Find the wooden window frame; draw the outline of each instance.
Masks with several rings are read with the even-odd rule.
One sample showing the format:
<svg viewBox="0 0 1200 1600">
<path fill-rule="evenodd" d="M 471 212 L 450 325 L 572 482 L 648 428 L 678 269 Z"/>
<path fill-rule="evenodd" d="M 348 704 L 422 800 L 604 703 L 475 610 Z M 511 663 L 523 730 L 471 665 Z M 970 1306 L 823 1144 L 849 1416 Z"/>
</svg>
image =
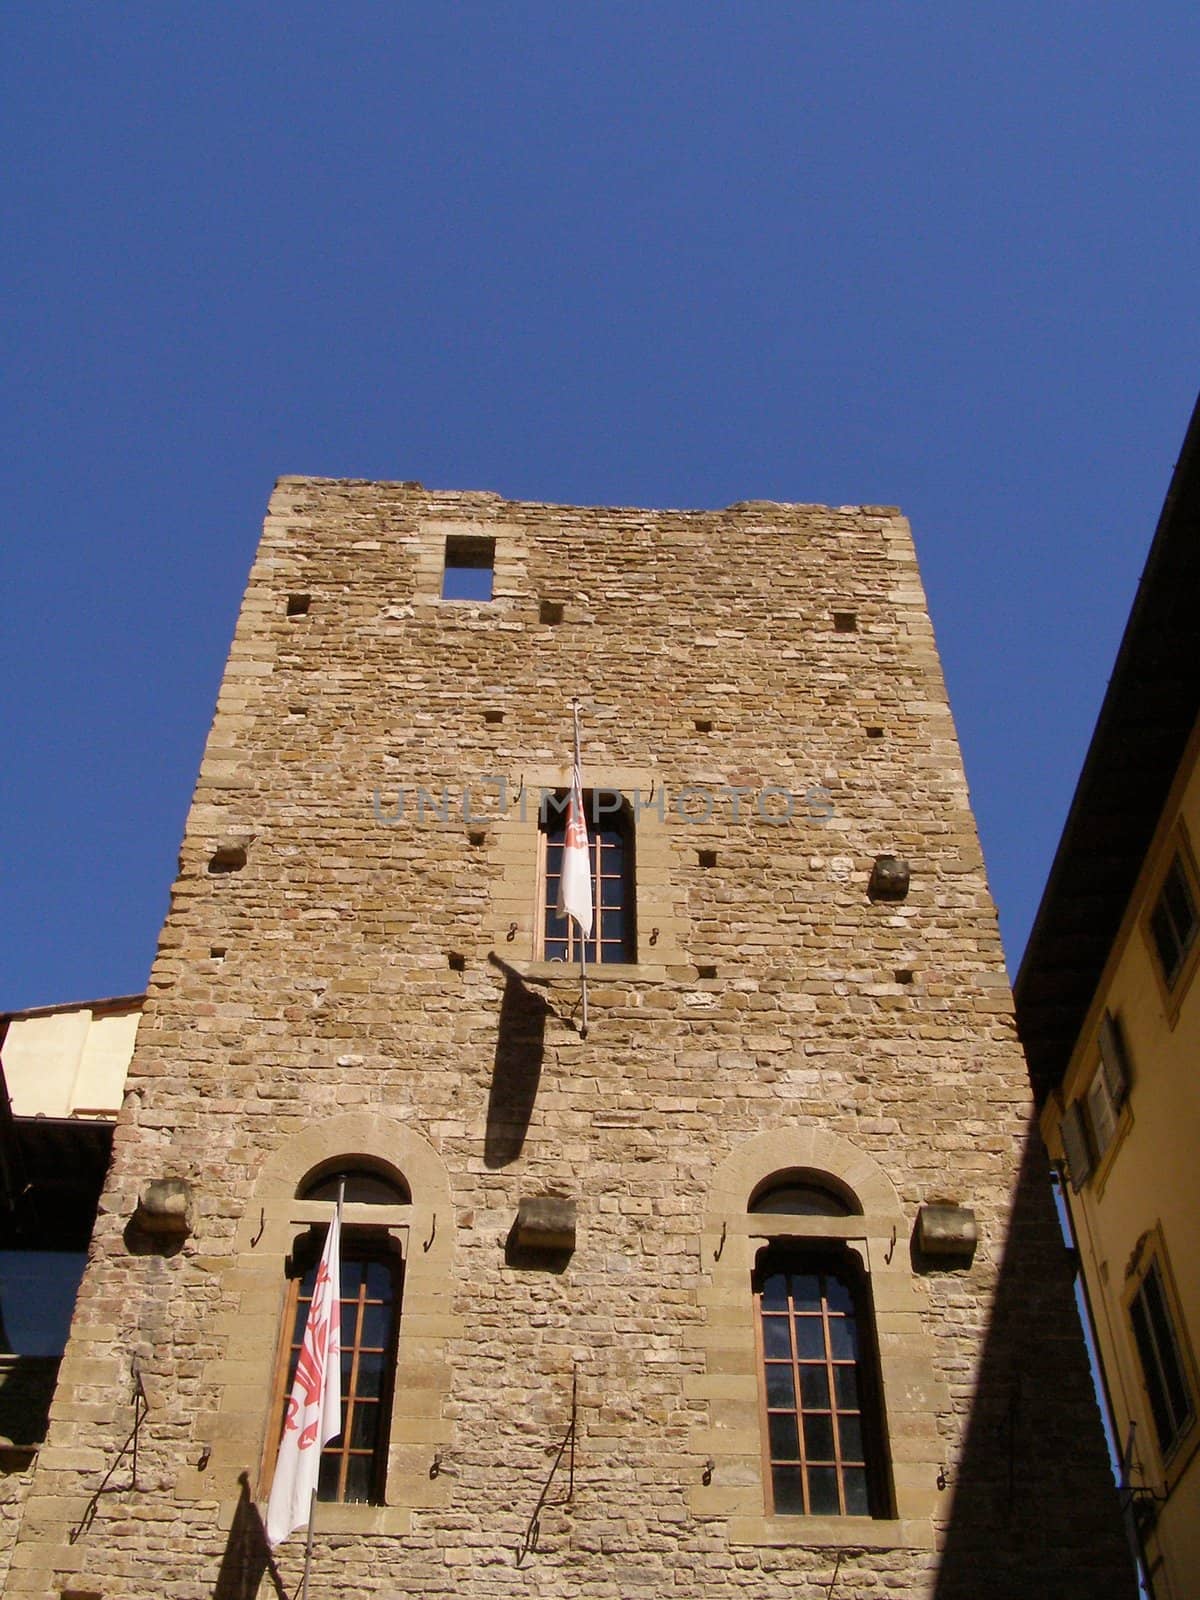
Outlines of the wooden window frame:
<svg viewBox="0 0 1200 1600">
<path fill-rule="evenodd" d="M 614 788 L 599 785 L 582 790 L 592 869 L 593 930 L 586 943 L 589 966 L 637 963 L 636 827 L 630 802 Z M 579 960 L 579 933 L 573 918 L 566 918 L 567 933 L 550 935 L 548 925 L 555 906 L 557 877 L 549 871 L 550 848 L 559 842 L 552 835 L 565 828 L 567 789 L 562 787 L 542 802 L 538 819 L 538 858 L 535 915 L 535 960 L 577 965 Z M 618 833 L 621 837 L 620 872 L 606 873 L 604 833 Z M 619 877 L 622 895 L 618 906 L 604 906 L 603 884 Z M 620 910 L 625 924 L 618 940 L 605 936 L 605 918 Z M 596 796 L 615 797 L 621 802 L 614 810 L 597 810 Z M 552 945 L 565 945 L 565 954 L 549 954 Z"/>
<path fill-rule="evenodd" d="M 1141 921 L 1151 963 L 1162 998 L 1169 1027 L 1175 1025 L 1183 998 L 1193 979 L 1200 956 L 1200 889 L 1195 862 L 1186 830 L 1181 819 L 1175 827 L 1167 848 L 1167 863 L 1157 876 L 1153 893 L 1149 897 Z M 1173 912 L 1165 902 L 1171 879 L 1177 873 L 1191 908 L 1192 921 L 1184 936 L 1180 939 Z M 1171 930 L 1179 946 L 1177 959 L 1170 968 L 1165 960 L 1156 930 L 1157 919 L 1164 908 L 1171 922 Z"/>
<path fill-rule="evenodd" d="M 405 1264 L 402 1252 L 383 1228 L 343 1227 L 341 1254 L 343 1285 L 347 1266 L 370 1263 L 385 1267 L 392 1283 L 392 1315 L 383 1346 L 363 1346 L 361 1336 L 366 1302 L 362 1293 L 366 1277 L 360 1277 L 353 1340 L 343 1343 L 342 1350 L 351 1354 L 351 1376 L 342 1393 L 343 1429 L 321 1452 L 321 1477 L 325 1475 L 327 1460 L 338 1459 L 336 1495 L 326 1495 L 318 1488 L 319 1503 L 385 1505 L 388 1452 L 398 1341 L 403 1299 Z M 327 1229 L 315 1226 L 297 1240 L 289 1261 L 272 1382 L 270 1417 L 262 1468 L 263 1492 L 269 1492 L 283 1430 L 283 1419 L 305 1326 L 298 1318 L 303 1280 L 318 1262 Z M 360 1403 L 378 1406 L 378 1415 L 371 1450 L 372 1459 L 370 1488 L 366 1500 L 345 1498 L 351 1458 L 369 1453 L 352 1443 L 356 1409 Z M 361 1398 L 358 1393 L 360 1356 L 383 1351 L 381 1386 L 378 1401 Z M 345 1303 L 342 1298 L 342 1326 L 345 1333 Z"/>
<path fill-rule="evenodd" d="M 756 1358 L 759 1385 L 764 1498 L 767 1516 L 885 1519 L 890 1516 L 882 1395 L 869 1280 L 851 1251 L 834 1243 L 809 1242 L 784 1237 L 770 1240 L 756 1253 L 752 1280 Z M 789 1292 L 786 1316 L 789 1327 L 789 1357 L 768 1357 L 765 1349 L 764 1318 L 781 1314 L 763 1308 L 762 1295 L 765 1278 L 780 1270 L 790 1275 L 819 1275 L 822 1285 L 820 1316 L 824 1355 L 803 1363 L 795 1340 L 795 1314 Z M 834 1355 L 831 1324 L 845 1313 L 830 1311 L 824 1282 L 831 1274 L 846 1286 L 851 1300 L 858 1352 L 852 1362 Z M 829 1416 L 834 1458 L 809 1461 L 804 1416 Z M 839 1509 L 812 1511 L 809 1465 L 833 1469 Z M 770 1418 L 775 1414 L 795 1417 L 797 1458 L 776 1457 L 772 1451 Z M 823 1365 L 829 1406 L 804 1408 L 800 1365 Z M 776 1504 L 775 1467 L 797 1469 L 803 1510 L 780 1509 Z M 772 1406 L 767 1382 L 767 1365 L 790 1365 L 794 1406 Z M 864 1513 L 847 1510 L 846 1470 L 861 1467 L 866 1481 L 868 1510 Z M 838 1368 L 853 1367 L 858 1384 L 858 1408 L 839 1405 L 835 1376 Z M 862 1439 L 862 1459 L 847 1457 L 842 1446 L 842 1426 L 838 1417 L 857 1415 Z"/>
<path fill-rule="evenodd" d="M 1157 1227 L 1142 1236 L 1134 1254 L 1123 1298 L 1129 1336 L 1149 1426 L 1146 1430 L 1166 1475 L 1168 1489 L 1172 1488 L 1200 1444 L 1200 1413 L 1198 1407 L 1200 1384 L 1184 1318 L 1171 1272 L 1161 1228 Z M 1186 1395 L 1187 1408 L 1168 1441 L 1161 1440 L 1150 1380 L 1138 1335 L 1134 1313 L 1135 1304 L 1143 1300 L 1151 1278 L 1157 1281 L 1167 1328 L 1169 1347 L 1180 1383 Z M 1156 1366 L 1163 1363 L 1155 1340 Z"/>
</svg>

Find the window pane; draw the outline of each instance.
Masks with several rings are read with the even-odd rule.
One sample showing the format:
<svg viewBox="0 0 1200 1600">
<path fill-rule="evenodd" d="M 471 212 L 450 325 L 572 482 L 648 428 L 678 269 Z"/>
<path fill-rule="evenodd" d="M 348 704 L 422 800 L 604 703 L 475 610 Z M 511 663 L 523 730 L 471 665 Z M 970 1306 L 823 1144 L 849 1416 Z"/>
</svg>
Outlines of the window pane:
<svg viewBox="0 0 1200 1600">
<path fill-rule="evenodd" d="M 350 1455 L 348 1462 L 345 1499 L 349 1503 L 370 1502 L 374 1463 L 372 1454 Z"/>
<path fill-rule="evenodd" d="M 821 1308 L 821 1298 L 820 1277 L 815 1274 L 795 1274 L 791 1280 L 793 1304 L 797 1311 L 819 1312 Z"/>
<path fill-rule="evenodd" d="M 1185 1381 L 1179 1361 L 1177 1346 L 1158 1267 L 1153 1265 L 1142 1288 L 1159 1355 L 1169 1405 L 1172 1413 L 1173 1431 L 1178 1432 L 1191 1409 Z"/>
<path fill-rule="evenodd" d="M 805 1316 L 795 1318 L 797 1352 L 800 1359 L 819 1357 L 825 1355 L 825 1337 L 823 1323 L 821 1317 Z"/>
<path fill-rule="evenodd" d="M 1160 903 L 1156 908 L 1151 918 L 1151 928 L 1160 962 L 1168 985 L 1174 980 L 1178 966 L 1178 950 L 1171 920 L 1164 905 Z"/>
<path fill-rule="evenodd" d="M 353 1407 L 350 1444 L 354 1448 L 373 1449 L 377 1440 L 380 1411 L 379 1403 L 356 1400 Z"/>
<path fill-rule="evenodd" d="M 361 1341 L 363 1346 L 382 1349 L 386 1339 L 391 1320 L 391 1308 L 390 1303 L 379 1301 L 367 1301 L 362 1307 L 362 1320 Z"/>
<path fill-rule="evenodd" d="M 299 1192 L 299 1198 L 337 1202 L 340 1183 L 345 1182 L 344 1200 L 348 1203 L 396 1205 L 410 1203 L 410 1195 L 402 1183 L 370 1171 L 359 1169 L 347 1169 L 341 1172 L 333 1172 L 312 1183 L 305 1184 Z M 343 1263 L 343 1278 L 347 1263 Z"/>
<path fill-rule="evenodd" d="M 829 1387 L 828 1372 L 824 1363 L 800 1366 L 800 1379 L 802 1403 L 805 1409 L 829 1409 Z"/>
<path fill-rule="evenodd" d="M 800 1468 L 775 1466 L 772 1469 L 772 1477 L 774 1508 L 776 1515 L 803 1514 L 804 1508 Z"/>
<path fill-rule="evenodd" d="M 338 1499 L 338 1481 L 341 1457 L 337 1451 L 326 1448 L 321 1458 L 318 1482 L 318 1500 L 331 1501 Z"/>
<path fill-rule="evenodd" d="M 836 1401 L 839 1408 L 848 1409 L 858 1409 L 860 1402 L 857 1368 L 850 1366 L 839 1366 L 834 1369 L 834 1381 Z"/>
<path fill-rule="evenodd" d="M 847 1513 L 851 1515 L 870 1515 L 870 1505 L 867 1475 L 864 1468 L 851 1467 L 844 1470 L 843 1477 Z"/>
<path fill-rule="evenodd" d="M 384 1374 L 384 1356 L 382 1352 L 360 1351 L 358 1357 L 358 1371 L 357 1392 L 362 1395 L 375 1398 L 381 1394 Z"/>
<path fill-rule="evenodd" d="M 764 1309 L 777 1310 L 786 1310 L 788 1302 L 787 1276 L 782 1273 L 772 1273 L 764 1280 L 761 1291 L 761 1302 Z"/>
<path fill-rule="evenodd" d="M 1159 1446 L 1164 1452 L 1169 1448 L 1173 1434 L 1166 1396 L 1158 1366 L 1157 1356 L 1146 1313 L 1143 1295 L 1140 1291 L 1130 1306 L 1131 1319 L 1153 1415 Z"/>
<path fill-rule="evenodd" d="M 832 1353 L 835 1359 L 856 1359 L 858 1354 L 857 1330 L 854 1321 L 847 1317 L 841 1317 L 830 1321 L 830 1337 Z"/>
<path fill-rule="evenodd" d="M 825 1188 L 813 1183 L 785 1182 L 771 1187 L 752 1201 L 749 1210 L 756 1214 L 815 1215 L 841 1216 L 852 1214 L 846 1201 Z"/>
<path fill-rule="evenodd" d="M 862 1422 L 860 1415 L 843 1413 L 838 1416 L 838 1429 L 842 1458 L 847 1461 L 864 1461 Z"/>
<path fill-rule="evenodd" d="M 826 1301 L 830 1311 L 852 1316 L 854 1311 L 854 1303 L 849 1284 L 838 1276 L 830 1274 L 825 1278 Z"/>
<path fill-rule="evenodd" d="M 827 1412 L 804 1416 L 804 1434 L 806 1458 L 811 1461 L 832 1461 L 834 1457 L 832 1415 Z"/>
<path fill-rule="evenodd" d="M 1185 948 L 1189 945 L 1194 928 L 1195 914 L 1187 884 L 1180 865 L 1177 859 L 1168 877 L 1164 891 L 1164 898 L 1174 924 L 1177 939 L 1180 946 Z"/>
<path fill-rule="evenodd" d="M 766 1370 L 767 1402 L 769 1407 L 795 1409 L 795 1390 L 791 1364 L 767 1363 Z"/>
<path fill-rule="evenodd" d="M 808 1469 L 808 1480 L 810 1507 L 812 1515 L 839 1515 L 836 1469 L 832 1467 L 815 1467 Z"/>
<path fill-rule="evenodd" d="M 795 1416 L 791 1414 L 771 1413 L 768 1418 L 770 1453 L 773 1460 L 798 1460 L 799 1456 L 798 1435 Z"/>
<path fill-rule="evenodd" d="M 622 881 L 620 877 L 613 877 L 605 876 L 601 881 L 601 906 L 606 907 L 621 907 L 624 902 Z"/>
<path fill-rule="evenodd" d="M 871 1503 L 871 1474 L 883 1469 L 871 1445 L 877 1420 L 861 1413 L 858 1320 L 868 1302 L 866 1288 L 852 1269 L 848 1252 L 835 1245 L 803 1246 L 777 1241 L 761 1249 L 757 1262 L 761 1337 L 766 1355 L 761 1376 L 768 1459 L 771 1464 L 775 1511 L 799 1514 L 801 1498 L 806 1515 L 829 1516 L 882 1514 Z M 785 1359 L 788 1333 L 794 1348 L 794 1365 Z M 802 1486 L 795 1476 L 797 1453 L 802 1464 Z"/>
</svg>

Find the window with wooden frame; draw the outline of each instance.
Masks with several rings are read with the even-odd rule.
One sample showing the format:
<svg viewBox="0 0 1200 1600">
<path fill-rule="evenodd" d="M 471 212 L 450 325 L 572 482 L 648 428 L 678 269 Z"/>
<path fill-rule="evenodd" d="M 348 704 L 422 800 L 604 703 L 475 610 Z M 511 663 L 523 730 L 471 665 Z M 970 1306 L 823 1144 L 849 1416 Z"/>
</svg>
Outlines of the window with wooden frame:
<svg viewBox="0 0 1200 1600">
<path fill-rule="evenodd" d="M 1168 992 L 1176 986 L 1195 941 L 1200 924 L 1196 907 L 1197 896 L 1181 850 L 1176 850 L 1149 917 L 1149 929 L 1163 979 Z"/>
<path fill-rule="evenodd" d="M 383 1229 L 344 1224 L 341 1241 L 341 1386 L 343 1429 L 322 1451 L 317 1497 L 320 1501 L 383 1504 L 393 1382 L 405 1267 L 397 1244 Z M 272 1420 L 264 1462 L 263 1482 L 271 1484 L 287 1401 L 294 1379 L 327 1226 L 317 1225 L 298 1239 L 290 1261 L 273 1390 Z M 368 1169 L 341 1166 L 303 1183 L 296 1198 L 329 1202 L 331 1219 L 343 1181 L 345 1201 L 354 1205 L 407 1205 L 412 1201 L 408 1191 L 389 1178 Z"/>
<path fill-rule="evenodd" d="M 631 963 L 637 960 L 635 840 L 632 807 L 621 795 L 610 789 L 583 790 L 583 802 L 588 835 L 592 885 L 593 915 L 592 935 L 585 941 L 586 963 Z M 545 796 L 539 818 L 539 882 L 538 891 L 540 947 L 537 953 L 542 960 L 577 964 L 580 957 L 580 931 L 572 918 L 560 915 L 557 908 L 569 791 L 565 789 Z"/>
<path fill-rule="evenodd" d="M 1161 1235 L 1155 1233 L 1145 1236 L 1125 1299 L 1159 1453 L 1164 1465 L 1168 1465 L 1197 1421 L 1195 1388 L 1180 1328 L 1180 1321 L 1161 1246 Z"/>
<path fill-rule="evenodd" d="M 1115 1140 L 1121 1124 L 1121 1115 L 1128 1098 L 1131 1074 L 1123 1033 L 1116 1017 L 1105 1011 L 1098 1031 L 1095 1069 L 1085 1091 L 1065 1108 L 1060 1126 L 1072 1189 L 1077 1192 L 1101 1163 Z"/>
<path fill-rule="evenodd" d="M 763 1415 L 764 1482 L 769 1515 L 888 1517 L 884 1435 L 869 1286 L 860 1264 L 847 1247 L 777 1241 L 759 1251 L 754 1270 L 755 1319 Z"/>
</svg>

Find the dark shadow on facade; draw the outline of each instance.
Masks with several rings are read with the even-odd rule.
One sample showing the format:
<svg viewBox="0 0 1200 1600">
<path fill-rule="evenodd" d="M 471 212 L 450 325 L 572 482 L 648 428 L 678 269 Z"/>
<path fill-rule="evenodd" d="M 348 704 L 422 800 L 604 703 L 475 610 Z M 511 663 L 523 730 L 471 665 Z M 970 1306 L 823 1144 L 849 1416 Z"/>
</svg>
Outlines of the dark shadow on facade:
<svg viewBox="0 0 1200 1600">
<path fill-rule="evenodd" d="M 3 1354 L 0 1358 L 0 1440 L 17 1449 L 32 1448 L 45 1439 L 49 1411 L 57 1381 L 60 1358 Z"/>
<path fill-rule="evenodd" d="M 960 1463 L 948 1476 L 946 1494 L 952 1496 L 935 1600 L 1030 1600 L 1042 1594 L 1064 1600 L 1134 1600 L 1137 1589 L 1074 1303 L 1070 1259 L 1053 1208 L 1048 1161 L 1036 1128 L 1028 1142 L 1015 1193 L 1008 1244 L 1000 1268 L 991 1323 L 987 1330 Z"/>
<path fill-rule="evenodd" d="M 230 1530 L 213 1594 L 213 1600 L 255 1600 L 265 1574 L 270 1576 L 270 1586 L 266 1593 L 274 1593 L 278 1600 L 286 1600 L 286 1593 L 271 1555 L 262 1520 L 251 1496 L 248 1475 L 244 1472 L 239 1476 L 240 1490 L 238 1503 Z"/>
<path fill-rule="evenodd" d="M 530 990 L 511 970 L 505 976 L 487 1115 L 484 1156 L 486 1166 L 493 1170 L 507 1165 L 520 1156 L 534 1107 L 544 1055 L 545 1022 L 548 1008 L 544 997 Z"/>
</svg>

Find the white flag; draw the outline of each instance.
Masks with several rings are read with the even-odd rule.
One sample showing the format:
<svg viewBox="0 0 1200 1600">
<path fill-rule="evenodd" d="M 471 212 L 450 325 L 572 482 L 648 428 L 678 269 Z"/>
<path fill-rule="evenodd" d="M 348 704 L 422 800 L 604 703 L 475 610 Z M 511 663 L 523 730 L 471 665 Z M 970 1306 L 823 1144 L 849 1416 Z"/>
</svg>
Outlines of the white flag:
<svg viewBox="0 0 1200 1600">
<path fill-rule="evenodd" d="M 556 910 L 559 916 L 572 916 L 586 939 L 592 932 L 593 910 L 591 865 L 583 803 L 580 766 L 577 761 L 573 768 L 572 781 L 569 798 Z"/>
<path fill-rule="evenodd" d="M 342 1431 L 340 1372 L 340 1213 L 335 1213 L 324 1245 L 313 1290 L 294 1381 L 287 1403 L 283 1429 L 267 1508 L 267 1539 L 273 1548 L 309 1521 L 312 1493 L 317 1487 L 322 1447 Z"/>
</svg>

